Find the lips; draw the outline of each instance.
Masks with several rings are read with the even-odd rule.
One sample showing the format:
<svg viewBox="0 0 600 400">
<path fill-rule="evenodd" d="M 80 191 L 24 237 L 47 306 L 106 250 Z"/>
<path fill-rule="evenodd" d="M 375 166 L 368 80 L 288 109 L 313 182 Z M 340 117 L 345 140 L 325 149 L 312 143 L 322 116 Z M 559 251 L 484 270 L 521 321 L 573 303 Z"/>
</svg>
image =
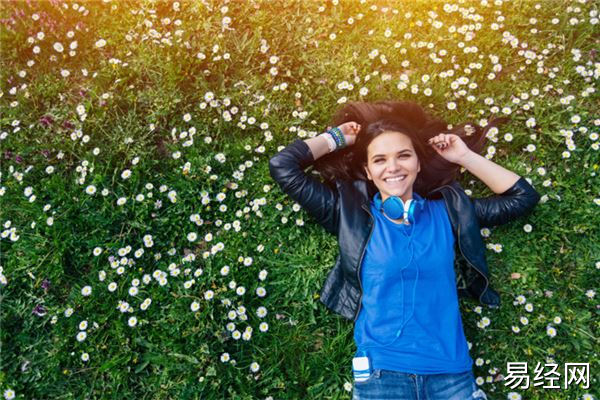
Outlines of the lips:
<svg viewBox="0 0 600 400">
<path fill-rule="evenodd" d="M 389 178 L 384 179 L 385 182 L 388 183 L 396 183 L 404 181 L 406 179 L 406 175 L 402 175 L 400 176 Z"/>
</svg>

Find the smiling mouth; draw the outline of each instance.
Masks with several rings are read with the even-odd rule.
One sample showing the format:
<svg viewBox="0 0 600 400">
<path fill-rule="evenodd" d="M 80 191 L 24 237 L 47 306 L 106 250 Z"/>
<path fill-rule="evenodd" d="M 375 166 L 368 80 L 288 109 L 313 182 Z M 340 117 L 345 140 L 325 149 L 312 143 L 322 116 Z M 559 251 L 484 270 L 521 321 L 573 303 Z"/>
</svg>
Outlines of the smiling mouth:
<svg viewBox="0 0 600 400">
<path fill-rule="evenodd" d="M 388 183 L 396 183 L 404 181 L 406 179 L 406 175 L 402 175 L 402 176 L 391 178 L 384 179 L 385 182 Z"/>
</svg>

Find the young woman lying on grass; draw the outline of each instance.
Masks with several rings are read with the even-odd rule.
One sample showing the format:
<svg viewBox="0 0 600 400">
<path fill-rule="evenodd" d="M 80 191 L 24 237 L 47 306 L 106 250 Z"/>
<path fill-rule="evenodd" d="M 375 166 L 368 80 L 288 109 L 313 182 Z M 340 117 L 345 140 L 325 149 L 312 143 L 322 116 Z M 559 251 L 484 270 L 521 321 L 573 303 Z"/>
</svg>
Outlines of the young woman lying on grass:
<svg viewBox="0 0 600 400">
<path fill-rule="evenodd" d="M 469 296 L 488 306 L 499 307 L 501 297 L 490 286 L 483 242 L 479 228 L 503 224 L 531 212 L 540 196 L 525 179 L 478 154 L 484 144 L 487 131 L 502 120 L 491 121 L 484 129 L 474 124 L 463 124 L 450 130 L 445 122 L 430 116 L 417 104 L 409 102 L 350 103 L 338 112 L 334 119 L 334 128 L 313 138 L 294 141 L 270 159 L 270 174 L 286 194 L 301 205 L 324 229 L 337 237 L 340 253 L 323 286 L 320 299 L 328 308 L 354 322 L 354 336 L 357 352 L 353 360 L 354 382 L 353 399 L 437 399 L 442 400 L 486 399 L 485 393 L 476 386 L 458 303 L 459 296 Z M 461 166 L 483 182 L 497 195 L 471 199 L 455 179 Z M 327 182 L 322 183 L 305 173 L 304 169 L 313 164 Z"/>
</svg>

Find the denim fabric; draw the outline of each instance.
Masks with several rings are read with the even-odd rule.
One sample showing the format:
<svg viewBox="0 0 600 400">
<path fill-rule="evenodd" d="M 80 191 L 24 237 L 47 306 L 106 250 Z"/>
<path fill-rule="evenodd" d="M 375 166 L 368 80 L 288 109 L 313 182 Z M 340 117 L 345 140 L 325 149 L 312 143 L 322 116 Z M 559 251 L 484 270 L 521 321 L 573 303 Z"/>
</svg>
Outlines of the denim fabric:
<svg viewBox="0 0 600 400">
<path fill-rule="evenodd" d="M 422 375 L 379 369 L 375 369 L 367 380 L 360 382 L 354 382 L 353 395 L 352 400 L 374 399 L 381 400 L 471 400 L 475 399 L 487 400 L 487 395 L 476 385 L 472 369 L 461 373 Z"/>
</svg>

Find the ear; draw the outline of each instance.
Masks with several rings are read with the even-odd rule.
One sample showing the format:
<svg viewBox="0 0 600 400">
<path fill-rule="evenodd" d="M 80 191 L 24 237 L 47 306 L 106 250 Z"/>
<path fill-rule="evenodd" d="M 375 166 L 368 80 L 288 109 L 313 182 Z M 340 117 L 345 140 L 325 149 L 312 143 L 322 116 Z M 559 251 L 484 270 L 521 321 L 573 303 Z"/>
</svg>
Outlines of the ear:
<svg viewBox="0 0 600 400">
<path fill-rule="evenodd" d="M 421 169 L 420 166 L 420 161 L 418 161 L 418 168 L 417 173 L 419 173 Z"/>
<path fill-rule="evenodd" d="M 367 176 L 369 180 L 372 180 L 372 178 L 369 172 L 367 165 L 366 164 L 362 166 L 364 167 L 364 168 Z"/>
</svg>

